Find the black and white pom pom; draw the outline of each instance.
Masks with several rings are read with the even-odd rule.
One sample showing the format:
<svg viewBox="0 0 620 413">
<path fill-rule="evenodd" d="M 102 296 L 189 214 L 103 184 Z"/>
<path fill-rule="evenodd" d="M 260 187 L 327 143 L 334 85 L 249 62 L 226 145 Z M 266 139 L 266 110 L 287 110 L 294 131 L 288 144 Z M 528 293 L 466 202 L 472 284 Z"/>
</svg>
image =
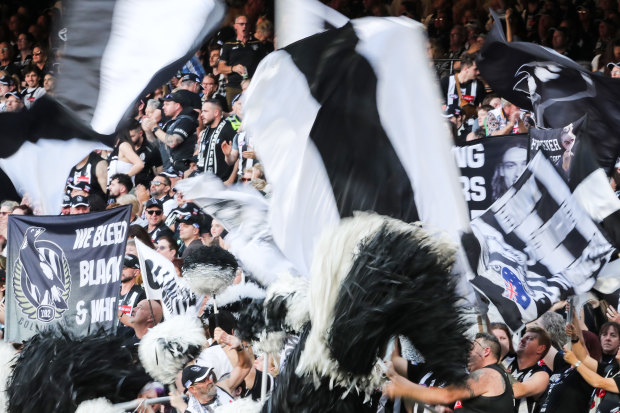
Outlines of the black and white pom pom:
<svg viewBox="0 0 620 413">
<path fill-rule="evenodd" d="M 246 283 L 233 284 L 214 297 L 210 298 L 205 309 L 205 314 L 215 313 L 214 309 L 230 311 L 238 320 L 240 312 L 254 300 L 264 299 L 266 293 L 265 289 L 252 282 L 244 282 Z"/>
<path fill-rule="evenodd" d="M 207 344 L 207 340 L 201 323 L 198 318 L 189 316 L 177 316 L 168 319 L 149 330 L 141 340 L 138 351 L 141 362 L 147 372 L 155 379 L 165 384 L 169 384 L 174 382 L 177 374 L 181 371 L 188 362 L 196 358 Z"/>
<path fill-rule="evenodd" d="M 197 295 L 216 295 L 222 292 L 233 283 L 238 266 L 237 262 L 234 256 L 227 251 L 217 246 L 203 246 L 189 252 L 183 263 L 182 272 L 183 277 L 187 280 L 190 287 Z"/>
<path fill-rule="evenodd" d="M 455 259 L 455 245 L 439 237 L 430 235 L 420 226 L 373 214 L 360 214 L 352 218 L 344 220 L 334 231 L 323 235 L 318 245 L 311 268 L 310 307 L 311 329 L 297 368 L 297 375 L 312 374 L 318 381 L 327 375 L 334 384 L 362 392 L 368 396 L 383 383 L 383 365 L 380 358 L 390 338 L 399 334 L 405 335 L 422 354 L 427 362 L 427 367 L 449 383 L 464 379 L 469 345 L 465 332 L 469 326 L 455 305 L 459 300 L 450 271 Z"/>
<path fill-rule="evenodd" d="M 75 412 L 79 404 L 87 400 L 105 397 L 112 403 L 120 403 L 133 400 L 143 386 L 152 380 L 139 364 L 134 363 L 131 351 L 125 347 L 123 338 L 107 335 L 103 331 L 83 337 L 77 337 L 58 324 L 50 328 L 40 332 L 26 342 L 16 362 L 7 392 L 9 397 L 8 413 L 39 412 Z"/>
</svg>

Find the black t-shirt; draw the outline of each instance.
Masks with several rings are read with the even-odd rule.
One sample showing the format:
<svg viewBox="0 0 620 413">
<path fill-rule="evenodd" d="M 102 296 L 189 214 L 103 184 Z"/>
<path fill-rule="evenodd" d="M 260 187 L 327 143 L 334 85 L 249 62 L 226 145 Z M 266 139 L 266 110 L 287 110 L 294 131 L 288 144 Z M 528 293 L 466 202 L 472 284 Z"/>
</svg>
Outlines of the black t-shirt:
<svg viewBox="0 0 620 413">
<path fill-rule="evenodd" d="M 164 222 L 161 222 L 155 229 L 149 232 L 148 233 L 151 238 L 151 239 L 154 243 L 157 239 L 157 238 L 165 234 L 172 236 L 174 236 L 174 233 L 166 226 Z"/>
<path fill-rule="evenodd" d="M 131 310 L 142 300 L 147 298 L 144 290 L 141 286 L 134 284 L 128 293 L 124 295 L 119 295 L 118 306 L 119 310 L 122 310 L 127 316 L 131 316 Z M 128 338 L 135 334 L 133 328 L 124 325 L 119 320 L 117 323 L 117 336 Z"/>
<path fill-rule="evenodd" d="M 239 64 L 245 66 L 248 72 L 248 77 L 252 77 L 260 61 L 267 53 L 267 51 L 262 43 L 256 40 L 249 40 L 246 44 L 240 41 L 228 42 L 224 44 L 221 50 L 220 59 L 226 62 L 227 65 L 232 66 Z M 239 88 L 243 77 L 236 72 L 228 74 L 228 86 Z"/>
<path fill-rule="evenodd" d="M 232 142 L 236 133 L 234 129 L 228 120 L 222 120 L 216 128 L 208 127 L 202 132 L 198 156 L 198 170 L 201 172 L 210 171 L 224 181 L 228 179 L 233 171 L 234 165 L 228 165 L 225 161 L 225 157 L 221 147 L 222 142 L 227 141 L 232 145 Z"/>
<path fill-rule="evenodd" d="M 152 169 L 162 166 L 162 158 L 158 147 L 156 147 L 144 139 L 141 146 L 135 151 L 140 158 L 144 163 L 144 168 L 135 175 L 135 185 L 141 184 L 148 188 L 155 175 Z"/>
<path fill-rule="evenodd" d="M 167 134 L 174 134 L 180 136 L 184 140 L 174 148 L 170 148 L 170 156 L 173 164 L 175 163 L 179 163 L 184 159 L 190 158 L 193 154 L 196 144 L 196 128 L 198 124 L 194 116 L 188 113 L 184 114 L 182 113 L 174 119 L 169 120 L 164 126 L 163 129 Z"/>
<path fill-rule="evenodd" d="M 550 378 L 549 386 L 541 398 L 539 413 L 545 413 L 563 412 L 570 413 L 583 413 L 587 411 L 591 395 L 593 389 L 571 365 L 564 360 L 564 351 L 559 351 L 554 358 L 553 364 L 554 368 L 553 372 Z"/>
<path fill-rule="evenodd" d="M 407 372 L 407 377 L 409 381 L 428 387 L 444 387 L 444 382 L 438 382 L 433 372 L 430 372 L 426 367 L 424 363 L 420 364 L 414 364 L 408 361 Z M 426 410 L 423 403 L 415 403 L 413 406 L 413 413 L 423 413 L 428 410 Z M 404 408 L 401 408 L 401 411 L 404 411 Z"/>
<path fill-rule="evenodd" d="M 499 373 L 504 381 L 504 386 L 505 390 L 502 394 L 495 396 L 482 396 L 482 395 L 469 399 L 461 401 L 457 401 L 454 408 L 455 413 L 502 412 L 509 413 L 513 407 L 514 396 L 511 383 L 505 370 L 497 364 L 492 364 L 484 367 L 484 368 L 494 370 Z"/>
<path fill-rule="evenodd" d="M 598 404 L 598 407 L 595 413 L 617 413 L 620 409 L 620 394 L 607 391 L 597 388 L 593 394 L 593 403 Z M 614 358 L 609 363 L 601 362 L 598 364 L 597 373 L 601 376 L 607 378 L 613 378 L 618 386 L 620 379 L 620 367 Z"/>
</svg>

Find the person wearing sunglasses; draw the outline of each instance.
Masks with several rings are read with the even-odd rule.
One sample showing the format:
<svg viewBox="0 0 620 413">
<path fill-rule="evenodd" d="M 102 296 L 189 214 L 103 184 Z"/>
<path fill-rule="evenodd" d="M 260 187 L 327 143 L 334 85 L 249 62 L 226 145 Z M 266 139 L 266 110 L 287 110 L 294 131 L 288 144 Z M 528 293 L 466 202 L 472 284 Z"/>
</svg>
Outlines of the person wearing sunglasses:
<svg viewBox="0 0 620 413">
<path fill-rule="evenodd" d="M 154 198 L 152 198 L 147 201 L 145 208 L 145 213 L 147 221 L 147 225 L 146 230 L 154 243 L 160 235 L 168 234 L 174 236 L 171 230 L 165 225 L 164 221 L 165 217 L 163 213 L 163 205 L 161 201 Z"/>
<path fill-rule="evenodd" d="M 160 201 L 162 205 L 164 218 L 168 216 L 172 210 L 178 206 L 176 202 L 171 193 L 172 183 L 169 177 L 163 174 L 158 174 L 155 178 L 150 184 L 149 191 L 151 197 Z"/>
</svg>

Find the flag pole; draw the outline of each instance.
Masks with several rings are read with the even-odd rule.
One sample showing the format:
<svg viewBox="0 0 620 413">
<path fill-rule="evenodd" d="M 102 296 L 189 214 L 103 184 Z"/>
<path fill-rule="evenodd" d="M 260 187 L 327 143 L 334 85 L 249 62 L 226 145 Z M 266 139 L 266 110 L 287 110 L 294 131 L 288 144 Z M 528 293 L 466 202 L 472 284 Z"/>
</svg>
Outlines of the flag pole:
<svg viewBox="0 0 620 413">
<path fill-rule="evenodd" d="M 567 303 L 568 308 L 567 310 L 566 323 L 572 323 L 573 316 L 574 310 L 574 297 L 576 296 L 572 296 L 568 298 Z M 572 338 L 567 344 L 567 346 L 568 350 L 572 350 Z M 579 327 L 573 325 L 573 327 L 575 330 Z"/>
</svg>

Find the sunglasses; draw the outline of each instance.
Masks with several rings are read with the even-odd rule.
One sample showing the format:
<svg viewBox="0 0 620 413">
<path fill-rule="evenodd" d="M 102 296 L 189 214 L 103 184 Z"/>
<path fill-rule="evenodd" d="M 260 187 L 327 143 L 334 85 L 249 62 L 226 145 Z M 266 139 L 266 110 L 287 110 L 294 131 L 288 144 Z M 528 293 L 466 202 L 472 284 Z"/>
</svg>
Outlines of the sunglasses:
<svg viewBox="0 0 620 413">
<path fill-rule="evenodd" d="M 153 185 L 158 186 L 164 184 L 160 181 L 151 181 L 151 185 Z"/>
<path fill-rule="evenodd" d="M 162 215 L 162 211 L 160 210 L 146 210 L 147 214 L 151 215 L 155 214 L 154 215 L 158 216 Z"/>
<path fill-rule="evenodd" d="M 248 182 L 252 180 L 249 178 L 241 178 L 241 180 L 239 181 L 244 182 Z"/>
</svg>

